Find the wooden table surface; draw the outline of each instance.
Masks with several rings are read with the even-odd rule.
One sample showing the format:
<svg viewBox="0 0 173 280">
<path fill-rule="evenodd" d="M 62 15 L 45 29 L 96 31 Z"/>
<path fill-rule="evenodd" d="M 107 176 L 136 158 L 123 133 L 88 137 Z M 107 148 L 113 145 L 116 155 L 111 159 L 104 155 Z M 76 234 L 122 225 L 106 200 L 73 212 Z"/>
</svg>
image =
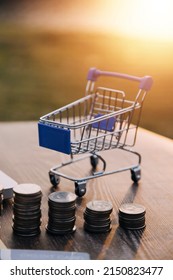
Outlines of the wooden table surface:
<svg viewBox="0 0 173 280">
<path fill-rule="evenodd" d="M 51 185 L 48 176 L 48 172 L 51 167 L 67 159 L 67 155 L 43 148 L 38 145 L 37 122 L 16 122 L 12 123 L 0 123 L 0 169 L 9 176 L 19 183 L 32 183 L 40 185 L 43 191 L 42 204 L 42 217 L 41 234 L 32 238 L 20 237 L 14 234 L 12 230 L 12 201 L 5 201 L 3 211 L 0 217 L 1 225 L 0 233 L 1 239 L 7 248 L 14 249 L 27 249 L 50 250 L 84 252 L 89 253 L 91 259 L 137 259 L 141 260 L 146 259 L 173 259 L 173 176 L 172 172 L 173 168 L 173 141 L 140 128 L 138 132 L 137 141 L 134 149 L 142 155 L 142 177 L 140 183 L 136 186 L 131 180 L 130 171 L 122 172 L 115 174 L 94 179 L 88 181 L 86 194 L 81 198 L 77 198 L 76 219 L 76 229 L 75 233 L 62 236 L 51 235 L 47 233 L 45 229 L 48 219 L 48 204 L 47 206 L 48 195 L 54 190 Z M 112 229 L 109 233 L 93 234 L 84 231 L 83 226 L 84 221 L 83 214 L 88 201 L 101 199 L 111 201 L 113 205 L 112 222 Z M 120 204 L 130 202 L 142 204 L 146 207 L 146 228 L 142 231 L 135 231 L 125 230 L 119 227 L 118 220 L 118 211 Z M 105 158 L 108 164 L 108 168 L 115 168 L 130 164 L 134 160 L 132 155 L 122 154 L 120 150 L 116 149 L 105 153 Z M 85 175 L 90 172 L 91 168 L 88 160 L 84 160 L 81 165 L 81 162 L 68 166 L 66 171 L 78 177 L 83 174 Z M 74 192 L 74 182 L 62 178 L 57 190 Z"/>
</svg>

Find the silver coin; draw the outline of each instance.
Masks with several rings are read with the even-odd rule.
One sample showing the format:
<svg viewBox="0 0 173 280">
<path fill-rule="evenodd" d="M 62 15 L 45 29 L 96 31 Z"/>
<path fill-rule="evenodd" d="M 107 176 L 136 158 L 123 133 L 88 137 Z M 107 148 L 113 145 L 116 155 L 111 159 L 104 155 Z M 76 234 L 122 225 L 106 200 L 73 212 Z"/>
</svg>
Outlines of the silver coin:
<svg viewBox="0 0 173 280">
<path fill-rule="evenodd" d="M 99 200 L 94 200 L 87 203 L 87 209 L 90 210 L 97 212 L 107 212 L 112 211 L 113 206 L 112 206 L 111 202 L 107 201 Z"/>
<path fill-rule="evenodd" d="M 49 200 L 57 203 L 68 203 L 75 202 L 76 200 L 76 195 L 70 192 L 63 192 L 57 191 L 59 192 L 54 192 L 49 195 Z"/>
<path fill-rule="evenodd" d="M 15 194 L 20 195 L 26 196 L 33 195 L 41 193 L 41 187 L 35 184 L 20 184 L 16 186 L 15 186 L 13 190 Z"/>
<path fill-rule="evenodd" d="M 131 215 L 144 215 L 146 211 L 146 208 L 142 205 L 134 203 L 125 203 L 127 204 L 122 204 L 119 209 L 120 214 Z"/>
</svg>

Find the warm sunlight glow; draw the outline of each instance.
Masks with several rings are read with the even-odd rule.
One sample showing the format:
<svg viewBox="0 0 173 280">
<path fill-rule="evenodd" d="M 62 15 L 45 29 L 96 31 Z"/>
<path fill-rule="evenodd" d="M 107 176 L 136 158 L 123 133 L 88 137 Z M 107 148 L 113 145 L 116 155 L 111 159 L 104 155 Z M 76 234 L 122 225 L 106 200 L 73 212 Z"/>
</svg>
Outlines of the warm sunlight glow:
<svg viewBox="0 0 173 280">
<path fill-rule="evenodd" d="M 111 5 L 112 9 L 111 16 L 109 22 L 111 28 L 111 26 L 115 29 L 119 29 L 119 31 L 126 34 L 130 36 L 133 35 L 142 37 L 147 38 L 145 37 L 151 38 L 168 39 L 173 40 L 173 1 L 171 0 L 121 0 L 118 4 L 116 0 L 111 0 Z M 113 10 L 114 6 L 117 8 Z"/>
<path fill-rule="evenodd" d="M 119 34 L 131 37 L 134 36 L 146 39 L 156 39 L 173 41 L 173 0 L 93 0 L 95 1 L 89 0 L 82 1 L 76 0 L 73 1 L 69 0 L 64 1 L 58 1 L 55 6 L 47 2 L 47 7 L 43 3 L 38 10 L 39 3 L 37 9 L 32 9 L 32 13 L 25 13 L 23 17 L 27 23 L 35 25 L 42 25 L 45 27 L 55 27 L 64 30 L 72 30 L 110 32 L 115 34 L 119 33 Z"/>
</svg>

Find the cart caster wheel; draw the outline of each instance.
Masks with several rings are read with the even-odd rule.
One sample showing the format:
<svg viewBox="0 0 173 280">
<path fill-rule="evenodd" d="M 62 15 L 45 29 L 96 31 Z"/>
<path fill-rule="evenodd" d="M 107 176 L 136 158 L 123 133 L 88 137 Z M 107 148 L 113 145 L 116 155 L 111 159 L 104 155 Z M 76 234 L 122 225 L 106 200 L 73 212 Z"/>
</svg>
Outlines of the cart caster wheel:
<svg viewBox="0 0 173 280">
<path fill-rule="evenodd" d="M 138 183 L 138 182 L 141 178 L 141 170 L 140 166 L 136 167 L 135 167 L 131 169 L 131 178 L 134 183 Z"/>
<path fill-rule="evenodd" d="M 91 165 L 93 168 L 95 170 L 98 164 L 99 159 L 97 155 L 91 155 L 90 157 L 90 161 Z"/>
<path fill-rule="evenodd" d="M 51 183 L 55 188 L 60 182 L 60 176 L 59 176 L 55 174 L 50 171 L 49 174 L 49 178 Z"/>
<path fill-rule="evenodd" d="M 85 195 L 86 191 L 86 182 L 75 182 L 75 194 L 79 197 L 81 197 Z"/>
</svg>

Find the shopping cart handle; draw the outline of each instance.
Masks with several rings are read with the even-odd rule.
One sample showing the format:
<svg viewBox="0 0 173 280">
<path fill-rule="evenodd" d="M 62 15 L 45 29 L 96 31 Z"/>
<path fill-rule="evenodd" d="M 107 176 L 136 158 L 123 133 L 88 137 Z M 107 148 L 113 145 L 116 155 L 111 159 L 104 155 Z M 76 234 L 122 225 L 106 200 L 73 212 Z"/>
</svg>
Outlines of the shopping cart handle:
<svg viewBox="0 0 173 280">
<path fill-rule="evenodd" d="M 96 81 L 98 77 L 103 76 L 107 76 L 114 77 L 131 80 L 132 81 L 136 81 L 140 83 L 139 86 L 139 88 L 147 91 L 150 90 L 153 83 L 153 80 L 151 76 L 149 76 L 139 77 L 126 74 L 116 72 L 102 71 L 98 69 L 94 68 L 90 68 L 89 72 L 88 73 L 87 80 L 94 81 Z"/>
</svg>

